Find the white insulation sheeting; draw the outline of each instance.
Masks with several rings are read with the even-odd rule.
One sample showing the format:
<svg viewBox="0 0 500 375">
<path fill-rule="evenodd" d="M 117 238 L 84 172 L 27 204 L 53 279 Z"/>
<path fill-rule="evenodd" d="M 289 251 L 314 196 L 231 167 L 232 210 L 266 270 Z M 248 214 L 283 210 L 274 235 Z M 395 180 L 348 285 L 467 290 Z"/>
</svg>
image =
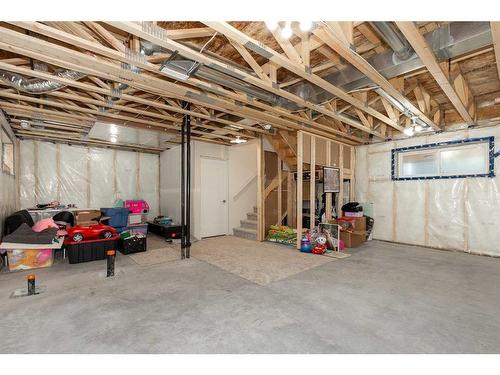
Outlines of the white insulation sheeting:
<svg viewBox="0 0 500 375">
<path fill-rule="evenodd" d="M 26 140 L 20 142 L 21 147 L 20 174 L 20 203 L 22 208 L 32 207 L 38 203 L 46 203 L 57 200 L 64 204 L 74 204 L 80 208 L 91 208 L 112 207 L 116 199 L 145 199 L 150 207 L 150 218 L 159 214 L 159 155 L 107 149 L 91 148 Z"/>
<path fill-rule="evenodd" d="M 11 214 L 16 211 L 16 189 L 15 176 L 10 174 L 3 171 L 0 164 L 0 239 L 3 234 L 3 223 L 5 218 Z M 2 147 L 4 147 L 1 141 L 9 142 L 7 139 L 3 140 L 3 137 L 7 137 L 7 135 L 0 126 L 0 161 L 3 150 Z M 17 159 L 13 162 L 16 163 Z M 15 149 L 14 154 L 15 156 Z"/>
<path fill-rule="evenodd" d="M 116 198 L 114 183 L 114 167 L 113 169 L 114 152 L 107 149 L 97 148 L 89 148 L 89 166 L 90 188 L 89 207 L 108 207 Z"/>
<path fill-rule="evenodd" d="M 466 130 L 419 137 L 358 147 L 356 154 L 356 201 L 373 203 L 375 224 L 373 238 L 382 240 L 496 256 L 500 256 L 500 232 L 497 228 L 500 221 L 500 158 L 495 160 L 495 178 L 482 177 L 478 178 L 400 181 L 391 181 L 391 149 L 415 145 L 491 136 L 495 136 L 495 151 L 500 151 L 500 129 L 493 127 L 478 129 Z"/>
</svg>

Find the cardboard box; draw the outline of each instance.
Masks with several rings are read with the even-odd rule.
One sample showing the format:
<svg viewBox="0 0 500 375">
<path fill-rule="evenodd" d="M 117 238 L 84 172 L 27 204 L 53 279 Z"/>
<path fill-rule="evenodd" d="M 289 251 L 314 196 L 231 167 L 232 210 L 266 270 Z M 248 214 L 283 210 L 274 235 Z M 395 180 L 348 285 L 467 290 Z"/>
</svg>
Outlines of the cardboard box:
<svg viewBox="0 0 500 375">
<path fill-rule="evenodd" d="M 340 220 L 347 220 L 352 222 L 354 231 L 366 231 L 366 217 L 342 217 L 344 218 L 340 218 Z"/>
<path fill-rule="evenodd" d="M 352 232 L 341 231 L 340 234 L 340 239 L 345 242 L 344 243 L 346 248 L 351 248 L 356 247 L 360 245 L 366 241 L 366 232 L 362 231 L 357 231 L 350 233 Z"/>
<path fill-rule="evenodd" d="M 134 225 L 141 224 L 145 224 L 147 220 L 147 214 L 143 214 L 139 213 L 140 214 L 129 214 L 128 219 L 128 225 Z"/>
<path fill-rule="evenodd" d="M 344 216 L 347 217 L 363 217 L 364 215 L 362 211 L 358 212 L 344 212 Z"/>
<path fill-rule="evenodd" d="M 101 215 L 101 211 L 99 210 L 85 210 L 83 211 L 76 211 L 75 214 L 75 224 L 78 225 L 88 225 L 97 224 L 98 222 L 93 219 L 100 217 Z"/>
</svg>

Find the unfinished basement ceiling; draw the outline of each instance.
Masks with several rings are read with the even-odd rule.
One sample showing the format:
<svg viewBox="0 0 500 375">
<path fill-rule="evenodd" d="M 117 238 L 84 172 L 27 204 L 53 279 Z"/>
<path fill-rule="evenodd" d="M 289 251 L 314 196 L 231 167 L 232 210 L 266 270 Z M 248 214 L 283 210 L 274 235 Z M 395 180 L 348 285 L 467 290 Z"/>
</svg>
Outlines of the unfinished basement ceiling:
<svg viewBox="0 0 500 375">
<path fill-rule="evenodd" d="M 284 39 L 279 30 L 269 30 L 263 22 L 16 22 L 0 23 L 0 86 L 0 107 L 10 120 L 17 135 L 26 137 L 31 135 L 54 140 L 58 137 L 94 137 L 110 144 L 115 138 L 95 124 L 105 123 L 131 128 L 121 135 L 128 142 L 128 134 L 141 133 L 143 129 L 161 134 L 159 148 L 167 132 L 173 145 L 180 141 L 179 133 L 183 115 L 190 114 L 194 140 L 230 145 L 236 137 L 247 140 L 264 135 L 270 136 L 303 130 L 351 145 L 404 137 L 403 131 L 418 125 L 431 132 L 458 126 L 496 125 L 500 117 L 500 83 L 495 52 L 497 37 L 488 22 L 331 22 L 317 21 L 310 32 L 301 31 L 297 22 L 291 22 L 292 36 Z M 433 52 L 430 56 L 419 55 L 425 45 Z M 432 64 L 440 64 L 440 73 L 433 70 Z M 36 124 L 27 128 L 25 121 Z"/>
<path fill-rule="evenodd" d="M 112 143 L 116 143 L 132 145 L 140 145 L 146 147 L 148 146 L 168 149 L 167 145 L 170 145 L 169 141 L 171 141 L 176 135 L 139 129 L 131 128 L 114 124 L 97 122 L 92 128 L 88 134 L 89 138 L 103 140 Z"/>
</svg>

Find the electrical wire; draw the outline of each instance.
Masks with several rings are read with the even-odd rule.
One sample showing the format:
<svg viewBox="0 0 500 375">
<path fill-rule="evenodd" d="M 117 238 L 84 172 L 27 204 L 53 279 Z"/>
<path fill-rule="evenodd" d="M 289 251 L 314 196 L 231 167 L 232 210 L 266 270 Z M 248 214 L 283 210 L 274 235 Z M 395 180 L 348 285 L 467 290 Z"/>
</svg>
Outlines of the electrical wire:
<svg viewBox="0 0 500 375">
<path fill-rule="evenodd" d="M 202 53 L 207 46 L 211 43 L 216 36 L 217 36 L 218 32 L 215 32 L 212 36 L 203 46 L 200 50 L 199 53 Z"/>
</svg>

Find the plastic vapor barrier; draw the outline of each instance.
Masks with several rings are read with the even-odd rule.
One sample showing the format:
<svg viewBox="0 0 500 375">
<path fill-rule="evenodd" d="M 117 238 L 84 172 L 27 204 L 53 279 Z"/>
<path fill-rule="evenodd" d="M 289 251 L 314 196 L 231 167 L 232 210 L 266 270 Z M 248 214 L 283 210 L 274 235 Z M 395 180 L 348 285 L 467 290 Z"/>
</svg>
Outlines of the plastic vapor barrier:
<svg viewBox="0 0 500 375">
<path fill-rule="evenodd" d="M 116 199 L 114 189 L 114 179 L 113 156 L 114 153 L 107 149 L 95 148 L 90 148 L 89 157 L 90 167 L 89 165 L 90 181 L 90 207 L 106 207 Z"/>
<path fill-rule="evenodd" d="M 112 207 L 117 199 L 145 199 L 149 204 L 151 218 L 159 213 L 159 155 L 126 151 L 55 144 L 44 142 L 26 140 L 20 142 L 21 151 L 20 170 L 20 200 L 21 208 L 33 207 L 39 203 L 47 203 L 57 200 L 64 204 L 74 204 L 80 208 L 91 208 Z"/>
<path fill-rule="evenodd" d="M 449 141 L 495 136 L 495 152 L 500 151 L 500 130 L 496 126 L 487 128 L 455 131 L 357 147 L 356 158 L 356 201 L 373 203 L 375 224 L 372 238 L 382 240 L 496 256 L 500 256 L 500 232 L 498 228 L 500 220 L 500 159 L 495 159 L 495 177 L 480 177 L 401 181 L 392 181 L 391 176 L 391 149 L 396 148 Z"/>
<path fill-rule="evenodd" d="M 15 176 L 8 173 L 4 172 L 0 164 L 0 239 L 3 233 L 3 220 L 13 212 L 16 210 L 16 189 Z M 2 148 L 4 147 L 2 143 L 3 137 L 7 137 L 7 136 L 0 127 L 0 161 L 3 150 Z M 8 139 L 3 141 L 8 142 Z M 18 162 L 16 159 L 14 163 Z M 15 149 L 14 154 L 15 156 Z"/>
<path fill-rule="evenodd" d="M 87 185 L 88 179 L 88 172 L 87 168 L 88 164 L 88 149 L 84 147 L 74 146 L 70 146 L 61 144 L 56 146 L 60 147 L 60 164 L 58 177 L 60 182 L 60 202 L 70 202 L 76 204 L 77 207 L 88 207 L 89 202 Z"/>
</svg>

